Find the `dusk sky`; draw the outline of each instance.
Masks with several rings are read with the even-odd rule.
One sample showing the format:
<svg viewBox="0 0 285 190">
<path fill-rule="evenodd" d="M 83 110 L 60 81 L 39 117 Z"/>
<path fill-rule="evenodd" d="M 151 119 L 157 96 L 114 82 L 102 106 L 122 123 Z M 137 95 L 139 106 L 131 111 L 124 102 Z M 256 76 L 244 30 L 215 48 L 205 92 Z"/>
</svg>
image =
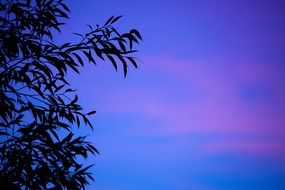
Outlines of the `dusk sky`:
<svg viewBox="0 0 285 190">
<path fill-rule="evenodd" d="M 135 55 L 139 60 L 139 68 L 135 69 L 130 65 L 128 76 L 124 80 L 122 68 L 117 73 L 109 62 L 104 62 L 82 68 L 82 74 L 70 76 L 71 83 L 78 91 L 80 101 L 87 110 L 98 110 L 93 119 L 95 129 L 92 133 L 87 129 L 81 132 L 87 134 L 90 141 L 94 143 L 100 152 L 99 156 L 90 158 L 87 163 L 96 163 L 92 170 L 95 180 L 87 189 L 109 190 L 285 190 L 285 32 L 285 0 L 146 0 L 142 1 L 118 0 L 101 1 L 93 0 L 68 2 L 71 9 L 70 19 L 64 28 L 61 39 L 66 41 L 76 39 L 71 32 L 88 32 L 87 25 L 104 24 L 109 17 L 115 15 L 125 15 L 115 26 L 122 32 L 135 28 L 139 30 L 143 37 L 143 43 L 137 47 L 140 51 Z"/>
</svg>

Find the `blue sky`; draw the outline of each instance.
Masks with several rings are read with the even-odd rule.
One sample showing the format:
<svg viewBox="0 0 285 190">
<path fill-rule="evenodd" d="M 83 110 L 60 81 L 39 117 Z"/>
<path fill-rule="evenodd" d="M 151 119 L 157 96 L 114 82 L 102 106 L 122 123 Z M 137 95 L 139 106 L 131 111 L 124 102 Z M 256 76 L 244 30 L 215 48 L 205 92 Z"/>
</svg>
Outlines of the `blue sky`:
<svg viewBox="0 0 285 190">
<path fill-rule="evenodd" d="M 71 9 L 70 19 L 64 29 L 60 40 L 76 40 L 71 33 L 88 31 L 87 25 L 103 24 L 111 15 L 125 15 L 116 26 L 121 32 L 137 27 L 143 36 L 143 43 L 138 47 L 139 69 L 130 68 L 129 75 L 124 80 L 122 70 L 116 73 L 111 64 L 102 62 L 96 66 L 88 65 L 82 69 L 82 75 L 70 75 L 71 83 L 78 91 L 81 103 L 88 109 L 97 109 L 94 119 L 95 131 L 89 135 L 89 139 L 97 146 L 101 154 L 87 162 L 96 163 L 93 169 L 95 180 L 88 189 L 109 190 L 126 190 L 171 189 L 220 190 L 234 189 L 241 190 L 281 190 L 285 189 L 285 86 L 285 53 L 285 2 L 276 0 L 214 0 L 175 0 L 132 1 L 128 0 L 94 1 L 88 0 L 68 2 Z M 81 131 L 86 134 L 91 131 Z"/>
</svg>

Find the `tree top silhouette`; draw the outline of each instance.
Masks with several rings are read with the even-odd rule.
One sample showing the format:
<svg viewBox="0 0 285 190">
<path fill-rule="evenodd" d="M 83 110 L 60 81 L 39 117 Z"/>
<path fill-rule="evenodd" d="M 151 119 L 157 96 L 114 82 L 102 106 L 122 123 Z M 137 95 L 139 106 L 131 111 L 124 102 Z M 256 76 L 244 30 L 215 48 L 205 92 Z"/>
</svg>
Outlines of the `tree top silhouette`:
<svg viewBox="0 0 285 190">
<path fill-rule="evenodd" d="M 66 78 L 67 72 L 72 71 L 80 74 L 80 67 L 84 66 L 86 62 L 96 64 L 98 60 L 109 61 L 117 71 L 118 64 L 122 64 L 124 76 L 127 76 L 128 66 L 132 65 L 137 69 L 137 62 L 133 55 L 136 51 L 133 47 L 143 39 L 136 28 L 122 34 L 113 26 L 122 16 L 112 16 L 102 26 L 96 25 L 95 27 L 89 26 L 90 31 L 85 34 L 74 33 L 80 39 L 75 43 L 70 42 L 59 44 L 53 41 L 54 34 L 61 31 L 61 27 L 68 18 L 70 10 L 63 0 L 5 0 L 0 2 L 0 140 L 0 182 L 15 189 L 83 189 L 93 178 L 89 170 L 90 166 L 86 166 L 78 162 L 79 157 L 87 158 L 89 154 L 98 154 L 97 149 L 83 136 L 78 136 L 72 132 L 74 127 L 88 126 L 94 128 L 89 118 L 96 111 L 86 112 L 78 102 L 78 97 Z"/>
</svg>

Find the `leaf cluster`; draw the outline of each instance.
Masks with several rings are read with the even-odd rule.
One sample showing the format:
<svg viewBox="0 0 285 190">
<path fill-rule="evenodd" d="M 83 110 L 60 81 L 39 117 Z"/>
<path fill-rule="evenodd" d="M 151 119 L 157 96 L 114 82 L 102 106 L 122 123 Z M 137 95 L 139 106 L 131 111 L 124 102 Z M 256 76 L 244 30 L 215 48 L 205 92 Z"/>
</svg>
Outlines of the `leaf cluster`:
<svg viewBox="0 0 285 190">
<path fill-rule="evenodd" d="M 79 102 L 78 97 L 66 79 L 66 75 L 69 70 L 80 74 L 80 67 L 84 66 L 87 62 L 95 64 L 100 60 L 109 61 L 117 71 L 118 63 L 122 63 L 124 76 L 126 76 L 129 64 L 138 67 L 136 59 L 132 56 L 136 51 L 133 46 L 143 39 L 137 30 L 133 29 L 125 33 L 121 33 L 113 26 L 122 16 L 111 16 L 103 26 L 89 27 L 90 31 L 85 34 L 75 34 L 79 36 L 79 42 L 59 44 L 53 41 L 53 32 L 60 31 L 61 26 L 68 17 L 70 10 L 62 0 L 5 0 L 0 2 L 0 180 L 4 178 L 17 187 L 28 189 L 82 189 L 88 183 L 88 179 L 93 179 L 89 170 L 90 166 L 84 166 L 77 161 L 79 157 L 87 158 L 89 153 L 98 154 L 97 149 L 82 136 L 76 136 L 72 131 L 73 127 L 78 127 L 85 125 L 93 128 L 93 124 L 89 121 L 89 116 L 95 113 L 95 111 L 85 113 Z"/>
</svg>

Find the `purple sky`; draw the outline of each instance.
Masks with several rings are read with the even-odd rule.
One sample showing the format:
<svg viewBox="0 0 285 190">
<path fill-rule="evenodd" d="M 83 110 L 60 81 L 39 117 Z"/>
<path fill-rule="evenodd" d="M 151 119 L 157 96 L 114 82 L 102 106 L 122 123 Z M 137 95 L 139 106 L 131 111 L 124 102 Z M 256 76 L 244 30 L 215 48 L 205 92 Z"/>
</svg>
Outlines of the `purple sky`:
<svg viewBox="0 0 285 190">
<path fill-rule="evenodd" d="M 92 171 L 96 180 L 89 188 L 101 190 L 187 190 L 191 189 L 198 190 L 285 190 L 285 184 L 285 22 L 285 2 L 281 0 L 150 0 L 139 1 L 123 0 L 97 1 L 70 1 L 71 19 L 65 29 L 63 39 L 72 40 L 70 33 L 87 31 L 86 24 L 103 24 L 111 15 L 125 15 L 117 25 L 122 31 L 133 28 L 139 29 L 144 39 L 137 56 L 140 60 L 140 68 L 136 70 L 131 67 L 127 79 L 123 79 L 123 71 L 115 72 L 110 63 L 102 63 L 95 67 L 91 65 L 83 68 L 81 75 L 72 76 L 72 85 L 77 88 L 83 105 L 88 109 L 96 108 L 98 114 L 94 117 L 95 131 L 88 137 L 98 148 L 102 155 L 90 160 L 96 164 Z"/>
</svg>

